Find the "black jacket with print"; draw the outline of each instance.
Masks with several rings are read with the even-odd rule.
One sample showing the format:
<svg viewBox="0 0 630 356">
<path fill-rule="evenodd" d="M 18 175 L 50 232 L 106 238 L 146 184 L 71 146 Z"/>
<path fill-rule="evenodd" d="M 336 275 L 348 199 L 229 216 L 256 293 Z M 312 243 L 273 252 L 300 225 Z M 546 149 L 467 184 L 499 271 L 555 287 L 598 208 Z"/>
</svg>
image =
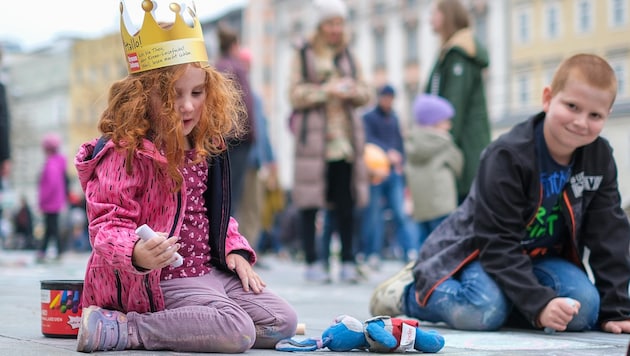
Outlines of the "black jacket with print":
<svg viewBox="0 0 630 356">
<path fill-rule="evenodd" d="M 538 315 L 550 300 L 557 296 L 554 290 L 540 284 L 532 271 L 531 259 L 524 251 L 520 242 L 528 236 L 527 227 L 533 220 L 542 200 L 542 190 L 539 177 L 534 130 L 535 124 L 546 117 L 542 112 L 519 124 L 490 144 L 482 154 L 480 168 L 468 197 L 425 241 L 414 269 L 414 275 L 421 305 L 425 305 L 435 287 L 458 271 L 466 264 L 478 258 L 484 269 L 498 284 L 512 303 L 535 325 Z M 599 321 L 630 319 L 630 299 L 628 295 L 628 279 L 630 275 L 630 225 L 622 207 L 617 181 L 617 171 L 611 147 L 606 139 L 599 137 L 591 144 L 578 148 L 575 153 L 572 174 L 562 193 L 561 210 L 571 236 L 566 240 L 563 257 L 584 269 L 582 262 L 585 247 L 591 251 L 589 261 L 601 299 Z"/>
</svg>

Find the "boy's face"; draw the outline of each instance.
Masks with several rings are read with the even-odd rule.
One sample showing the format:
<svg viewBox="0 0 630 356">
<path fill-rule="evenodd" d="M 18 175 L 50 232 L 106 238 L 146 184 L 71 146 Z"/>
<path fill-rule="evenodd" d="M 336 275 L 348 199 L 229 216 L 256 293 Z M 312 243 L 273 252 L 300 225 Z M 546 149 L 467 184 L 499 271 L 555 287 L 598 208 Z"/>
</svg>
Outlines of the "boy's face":
<svg viewBox="0 0 630 356">
<path fill-rule="evenodd" d="M 543 92 L 543 109 L 546 113 L 544 128 L 544 136 L 552 157 L 560 163 L 567 164 L 570 160 L 572 154 L 577 148 L 593 142 L 600 134 L 611 110 L 611 105 L 614 99 L 613 94 L 608 90 L 598 89 L 579 79 L 579 74 L 568 79 L 564 88 L 553 96 L 550 87 L 546 87 Z"/>
</svg>

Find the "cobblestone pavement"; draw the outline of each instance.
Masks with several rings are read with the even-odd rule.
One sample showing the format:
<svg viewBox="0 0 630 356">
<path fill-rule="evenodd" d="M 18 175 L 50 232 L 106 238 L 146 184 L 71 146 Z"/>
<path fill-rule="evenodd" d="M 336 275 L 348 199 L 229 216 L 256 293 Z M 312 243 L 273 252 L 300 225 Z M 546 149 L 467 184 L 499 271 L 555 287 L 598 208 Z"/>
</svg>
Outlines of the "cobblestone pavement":
<svg viewBox="0 0 630 356">
<path fill-rule="evenodd" d="M 42 264 L 35 263 L 34 253 L 30 251 L 0 251 L 0 343 L 0 355 L 66 355 L 75 351 L 76 340 L 44 337 L 41 330 L 41 280 L 81 280 L 83 276 L 88 254 L 65 254 L 61 261 Z M 300 322 L 306 325 L 306 335 L 297 335 L 296 339 L 320 336 L 322 331 L 329 326 L 334 317 L 340 314 L 347 314 L 363 320 L 369 317 L 368 302 L 371 292 L 376 285 L 396 272 L 403 264 L 395 261 L 386 261 L 379 272 L 371 272 L 363 282 L 355 285 L 342 284 L 335 279 L 331 284 L 322 285 L 309 283 L 303 280 L 303 266 L 296 262 L 264 256 L 263 261 L 267 268 L 257 269 L 270 288 L 291 302 L 298 311 Z M 465 332 L 449 330 L 438 325 L 424 325 L 442 333 L 446 341 L 445 348 L 438 354 L 451 355 L 573 355 L 625 355 L 630 335 L 615 335 L 598 332 L 560 333 L 548 335 L 540 331 L 506 330 L 495 332 Z M 167 351 L 122 351 L 129 355 L 183 355 Z M 275 350 L 249 350 L 248 355 L 279 355 Z M 324 349 L 316 352 L 335 353 Z"/>
</svg>

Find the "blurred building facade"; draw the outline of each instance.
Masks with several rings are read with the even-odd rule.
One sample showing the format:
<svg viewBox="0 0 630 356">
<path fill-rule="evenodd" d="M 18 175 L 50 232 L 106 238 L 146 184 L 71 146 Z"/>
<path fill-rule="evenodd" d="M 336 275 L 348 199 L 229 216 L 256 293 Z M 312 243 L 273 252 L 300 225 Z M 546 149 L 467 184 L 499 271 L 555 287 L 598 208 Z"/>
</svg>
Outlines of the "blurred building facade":
<svg viewBox="0 0 630 356">
<path fill-rule="evenodd" d="M 495 136 L 539 110 L 543 85 L 548 84 L 555 68 L 564 57 L 577 52 L 592 52 L 602 55 L 611 62 L 619 77 L 619 93 L 611 119 L 603 133 L 613 144 L 618 165 L 620 188 L 625 199 L 630 198 L 630 18 L 630 0 L 462 0 L 469 9 L 477 36 L 489 49 L 491 65 L 486 74 L 487 99 Z M 97 122 L 106 102 L 108 89 L 112 82 L 126 76 L 119 33 L 96 39 L 57 42 L 49 48 L 29 53 L 10 52 L 6 55 L 2 77 L 8 88 L 12 120 L 13 170 L 11 180 L 15 189 L 33 196 L 38 167 L 43 160 L 38 139 L 47 131 L 58 131 L 64 138 L 64 152 L 68 154 L 70 165 L 80 143 L 98 135 Z M 219 23 L 225 23 L 241 33 L 242 44 L 250 48 L 254 56 L 251 72 L 252 86 L 263 96 L 271 138 L 278 160 L 282 184 L 286 189 L 292 186 L 293 139 L 286 122 L 291 109 L 288 100 L 289 67 L 297 44 L 312 33 L 315 25 L 311 0 L 253 0 L 236 2 L 229 11 L 201 20 L 211 62 L 218 54 L 216 30 Z M 411 104 L 415 95 L 424 90 L 426 79 L 437 54 L 439 43 L 429 24 L 432 0 L 346 0 L 349 7 L 348 28 L 352 35 L 352 49 L 361 63 L 366 80 L 375 88 L 388 81 L 399 91 L 395 104 L 404 126 L 408 124 Z"/>
</svg>

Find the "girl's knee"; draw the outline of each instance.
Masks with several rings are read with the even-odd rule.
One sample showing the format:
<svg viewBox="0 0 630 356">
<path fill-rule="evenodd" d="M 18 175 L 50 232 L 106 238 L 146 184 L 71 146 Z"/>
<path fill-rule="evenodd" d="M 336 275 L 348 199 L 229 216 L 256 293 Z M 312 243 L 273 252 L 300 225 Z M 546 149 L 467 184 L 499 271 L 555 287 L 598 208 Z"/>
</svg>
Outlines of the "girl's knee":
<svg viewBox="0 0 630 356">
<path fill-rule="evenodd" d="M 235 321 L 235 323 L 231 327 L 223 329 L 225 332 L 222 337 L 217 338 L 217 325 L 209 326 L 207 334 L 208 336 L 208 342 L 213 353 L 242 353 L 247 351 L 253 347 L 256 340 L 256 329 L 253 321 Z"/>
<path fill-rule="evenodd" d="M 262 348 L 260 349 L 274 348 L 278 341 L 295 336 L 296 335 L 297 325 L 297 314 L 291 309 L 283 313 L 279 313 L 272 324 L 266 324 L 256 325 L 257 333 L 256 342 L 253 348 Z"/>
</svg>

